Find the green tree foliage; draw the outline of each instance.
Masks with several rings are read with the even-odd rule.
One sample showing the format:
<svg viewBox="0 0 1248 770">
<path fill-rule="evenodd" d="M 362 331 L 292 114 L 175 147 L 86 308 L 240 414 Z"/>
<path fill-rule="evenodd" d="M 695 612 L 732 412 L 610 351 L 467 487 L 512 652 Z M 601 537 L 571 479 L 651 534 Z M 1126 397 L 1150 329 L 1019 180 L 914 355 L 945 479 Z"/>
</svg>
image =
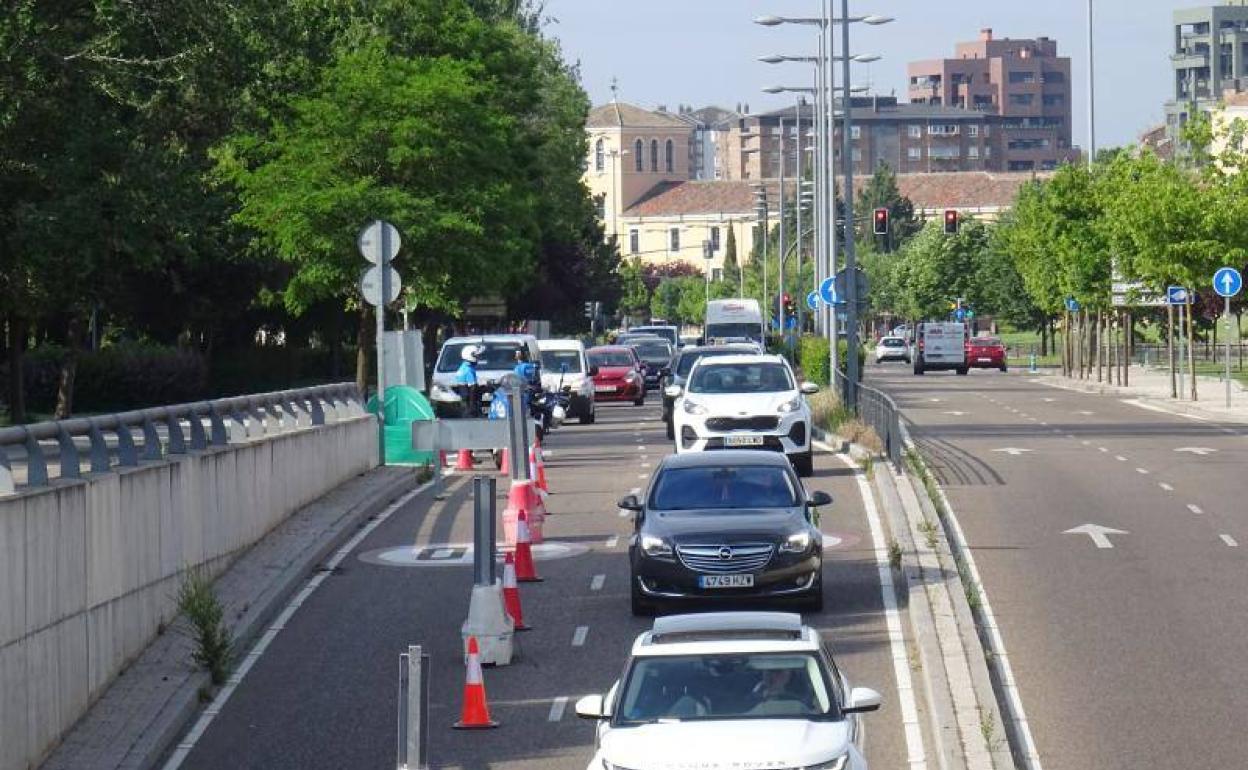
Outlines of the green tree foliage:
<svg viewBox="0 0 1248 770">
<path fill-rule="evenodd" d="M 735 233 L 735 228 L 729 226 L 725 247 L 725 254 L 723 262 L 722 275 L 724 281 L 733 284 L 739 284 L 741 268 L 738 261 L 738 248 Z"/>
<path fill-rule="evenodd" d="M 859 191 L 855 205 L 856 214 L 863 219 L 857 228 L 859 242 L 877 244 L 877 250 L 886 253 L 897 251 L 922 228 L 923 223 L 916 218 L 912 202 L 900 192 L 896 180 L 896 175 L 888 165 L 881 163 L 876 169 L 872 176 Z M 889 234 L 885 236 L 874 235 L 874 222 L 873 211 L 878 208 L 887 208 L 889 212 Z"/>
<path fill-rule="evenodd" d="M 895 269 L 896 293 L 899 311 L 910 319 L 946 318 L 957 298 L 964 297 L 972 308 L 983 308 L 987 303 L 979 273 L 988 244 L 988 229 L 983 223 L 972 218 L 964 218 L 957 236 L 944 235 L 941 222 L 932 221 L 901 250 Z"/>
</svg>

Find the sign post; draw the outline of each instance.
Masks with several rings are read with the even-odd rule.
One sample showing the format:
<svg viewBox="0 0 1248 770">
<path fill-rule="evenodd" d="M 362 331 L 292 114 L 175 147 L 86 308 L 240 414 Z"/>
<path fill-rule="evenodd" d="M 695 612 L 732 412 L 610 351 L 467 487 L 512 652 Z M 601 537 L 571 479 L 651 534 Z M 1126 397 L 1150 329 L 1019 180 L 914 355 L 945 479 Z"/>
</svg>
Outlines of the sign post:
<svg viewBox="0 0 1248 770">
<path fill-rule="evenodd" d="M 396 226 L 381 220 L 374 220 L 363 228 L 357 238 L 357 246 L 362 256 L 375 266 L 366 270 L 360 281 L 360 289 L 364 299 L 375 307 L 376 332 L 377 389 L 378 444 L 379 464 L 384 465 L 386 461 L 385 446 L 385 415 L 384 400 L 385 396 L 384 365 L 385 306 L 397 299 L 401 287 L 398 275 L 391 265 L 401 246 L 401 239 Z"/>
<path fill-rule="evenodd" d="M 1231 298 L 1237 295 L 1243 288 L 1243 281 L 1241 273 L 1233 267 L 1221 267 L 1215 274 L 1213 280 L 1213 287 L 1216 293 L 1224 298 L 1224 318 L 1227 324 L 1227 331 L 1225 337 L 1225 403 L 1228 409 L 1231 405 L 1231 379 L 1230 304 Z"/>
</svg>

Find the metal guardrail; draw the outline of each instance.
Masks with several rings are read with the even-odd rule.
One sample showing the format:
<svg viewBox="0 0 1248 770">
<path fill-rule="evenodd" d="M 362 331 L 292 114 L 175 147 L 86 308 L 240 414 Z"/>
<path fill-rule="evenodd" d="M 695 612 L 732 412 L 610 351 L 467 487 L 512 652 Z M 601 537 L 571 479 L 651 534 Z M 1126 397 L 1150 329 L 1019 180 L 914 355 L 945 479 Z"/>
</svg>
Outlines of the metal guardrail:
<svg viewBox="0 0 1248 770">
<path fill-rule="evenodd" d="M 126 412 L 0 428 L 0 495 L 14 494 L 18 486 L 13 471 L 13 461 L 24 461 L 27 487 L 49 486 L 49 458 L 59 466 L 59 479 L 81 479 L 83 451 L 88 456 L 90 473 L 104 473 L 115 467 L 135 467 L 142 461 L 160 460 L 167 455 L 184 454 L 230 443 L 229 419 L 245 437 L 285 432 L 308 426 L 325 424 L 327 409 L 337 414 L 342 407 L 351 415 L 365 414 L 360 392 L 354 383 L 339 383 L 299 389 L 142 409 Z M 105 436 L 106 431 L 116 439 L 111 442 Z M 134 430 L 142 432 L 136 443 Z"/>
<path fill-rule="evenodd" d="M 860 381 L 857 387 L 857 417 L 873 429 L 882 442 L 885 454 L 898 468 L 902 467 L 906 447 L 904 430 L 900 411 L 893 399 L 883 392 L 864 384 Z M 841 369 L 833 369 L 832 376 L 833 387 L 843 403 L 847 376 Z"/>
</svg>

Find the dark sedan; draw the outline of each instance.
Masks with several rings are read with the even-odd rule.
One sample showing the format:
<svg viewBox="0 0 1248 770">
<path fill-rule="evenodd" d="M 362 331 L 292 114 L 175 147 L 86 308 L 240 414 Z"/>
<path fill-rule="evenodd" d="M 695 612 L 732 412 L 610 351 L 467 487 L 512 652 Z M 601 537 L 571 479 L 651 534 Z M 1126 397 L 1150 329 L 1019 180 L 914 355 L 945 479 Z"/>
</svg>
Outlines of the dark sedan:
<svg viewBox="0 0 1248 770">
<path fill-rule="evenodd" d="M 822 609 L 822 536 L 815 521 L 814 507 L 832 503 L 827 492 L 807 493 L 784 455 L 740 450 L 666 456 L 656 472 L 644 500 L 630 494 L 619 502 L 620 508 L 633 511 L 635 532 L 630 545 L 632 611 L 638 615 L 652 614 L 661 604 L 692 601 L 713 602 L 762 599 L 797 601 L 813 611 Z"/>
<path fill-rule="evenodd" d="M 673 352 L 672 346 L 667 340 L 656 337 L 652 339 L 646 338 L 636 339 L 626 344 L 634 349 L 645 368 L 645 381 L 647 389 L 658 388 L 661 379 L 669 370 Z"/>
<path fill-rule="evenodd" d="M 735 343 L 723 345 L 688 347 L 681 349 L 673 360 L 668 376 L 663 379 L 662 408 L 662 418 L 666 424 L 667 438 L 674 439 L 672 412 L 675 400 L 683 389 L 687 377 L 694 363 L 700 358 L 710 356 L 733 355 L 745 353 L 758 353 L 762 351 L 755 343 Z"/>
</svg>

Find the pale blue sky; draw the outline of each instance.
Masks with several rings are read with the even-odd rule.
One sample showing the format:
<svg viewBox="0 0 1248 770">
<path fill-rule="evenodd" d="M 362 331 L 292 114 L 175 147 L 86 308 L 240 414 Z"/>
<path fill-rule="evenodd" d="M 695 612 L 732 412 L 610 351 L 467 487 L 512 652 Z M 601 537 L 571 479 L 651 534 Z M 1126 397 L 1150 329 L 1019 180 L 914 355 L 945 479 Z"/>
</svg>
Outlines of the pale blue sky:
<svg viewBox="0 0 1248 770">
<path fill-rule="evenodd" d="M 754 112 L 790 104 L 792 99 L 761 93 L 766 85 L 809 85 L 812 76 L 810 65 L 758 63 L 755 57 L 771 53 L 804 54 L 814 53 L 814 28 L 791 26 L 768 28 L 750 23 L 756 15 L 807 16 L 817 14 L 818 0 L 546 0 L 546 12 L 554 19 L 547 31 L 561 40 L 568 59 L 581 62 L 583 82 L 595 104 L 609 100 L 611 77 L 619 77 L 621 99 L 644 106 L 688 104 L 731 107 L 745 101 Z M 853 0 L 850 14 L 878 13 L 896 17 L 895 23 L 878 27 L 854 25 L 851 45 L 856 53 L 879 53 L 883 58 L 872 65 L 855 65 L 854 82 L 870 82 L 880 94 L 895 90 L 904 100 L 907 61 L 951 56 L 956 42 L 976 39 L 980 27 L 993 27 L 995 37 L 1029 38 L 1046 35 L 1057 40 L 1059 55 L 1071 57 L 1074 83 L 1074 142 L 1086 144 L 1087 100 L 1086 0 Z M 1170 16 L 1173 9 L 1200 6 L 1192 0 L 1095 0 L 1096 129 L 1099 148 L 1134 141 L 1143 130 L 1161 122 L 1171 78 L 1167 59 L 1172 40 Z"/>
</svg>

